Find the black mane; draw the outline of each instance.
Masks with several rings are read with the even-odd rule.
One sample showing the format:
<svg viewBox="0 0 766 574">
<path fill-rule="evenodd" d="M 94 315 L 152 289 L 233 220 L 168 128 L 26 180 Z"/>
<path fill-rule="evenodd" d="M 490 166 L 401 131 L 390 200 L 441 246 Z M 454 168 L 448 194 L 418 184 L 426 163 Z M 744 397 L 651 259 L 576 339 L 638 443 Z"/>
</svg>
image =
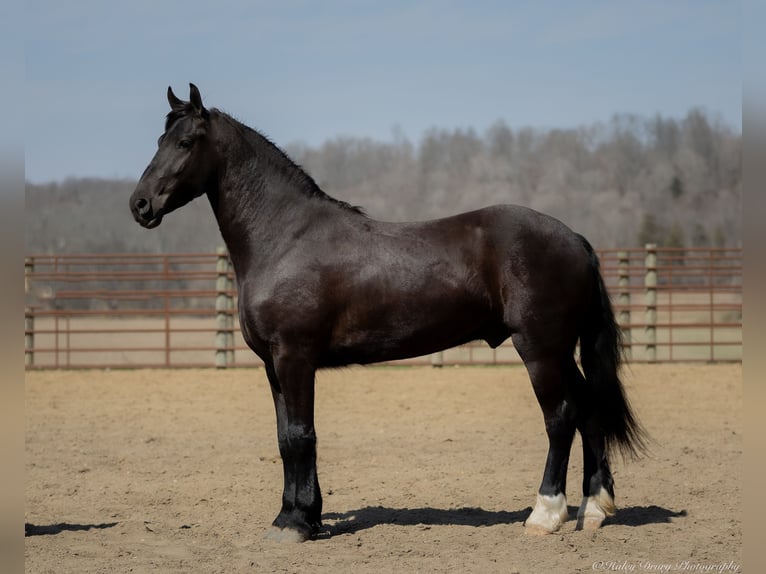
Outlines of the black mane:
<svg viewBox="0 0 766 574">
<path fill-rule="evenodd" d="M 297 182 L 300 190 L 311 197 L 315 197 L 332 203 L 345 209 L 365 216 L 362 207 L 352 205 L 347 202 L 337 199 L 324 192 L 310 175 L 283 150 L 266 136 L 258 131 L 237 120 L 231 116 L 213 107 L 212 112 L 216 113 L 244 132 L 246 137 L 252 144 L 257 154 L 267 159 L 271 167 L 288 180 Z"/>
</svg>

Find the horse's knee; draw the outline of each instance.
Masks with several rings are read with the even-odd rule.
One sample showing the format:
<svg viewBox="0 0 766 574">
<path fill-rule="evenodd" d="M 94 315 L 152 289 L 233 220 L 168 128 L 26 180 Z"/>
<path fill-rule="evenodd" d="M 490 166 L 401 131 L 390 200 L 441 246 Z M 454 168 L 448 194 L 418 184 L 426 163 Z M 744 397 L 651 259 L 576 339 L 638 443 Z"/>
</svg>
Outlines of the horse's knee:
<svg viewBox="0 0 766 574">
<path fill-rule="evenodd" d="M 316 433 L 314 428 L 307 425 L 295 423 L 290 424 L 288 423 L 281 432 L 278 433 L 278 444 L 281 452 L 299 455 L 314 450 L 316 446 Z"/>
<path fill-rule="evenodd" d="M 300 424 L 288 424 L 287 429 L 283 437 L 280 437 L 280 448 L 286 448 L 293 456 L 302 457 L 315 453 L 316 447 L 316 433 L 313 427 Z"/>
</svg>

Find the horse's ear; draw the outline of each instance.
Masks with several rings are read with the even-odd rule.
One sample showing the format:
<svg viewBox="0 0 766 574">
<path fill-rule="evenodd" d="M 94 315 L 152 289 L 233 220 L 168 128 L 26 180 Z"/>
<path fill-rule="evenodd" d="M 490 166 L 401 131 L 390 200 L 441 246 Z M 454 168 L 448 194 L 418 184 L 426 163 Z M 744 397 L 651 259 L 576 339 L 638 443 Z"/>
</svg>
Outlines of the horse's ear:
<svg viewBox="0 0 766 574">
<path fill-rule="evenodd" d="M 172 90 L 172 86 L 169 86 L 167 92 L 167 98 L 171 108 L 171 110 L 178 110 L 182 109 L 185 105 L 183 101 L 176 97 Z"/>
<path fill-rule="evenodd" d="M 204 107 L 202 103 L 202 99 L 199 91 L 197 87 L 192 83 L 190 83 L 190 102 L 194 110 L 198 113 L 204 114 L 208 111 Z"/>
</svg>

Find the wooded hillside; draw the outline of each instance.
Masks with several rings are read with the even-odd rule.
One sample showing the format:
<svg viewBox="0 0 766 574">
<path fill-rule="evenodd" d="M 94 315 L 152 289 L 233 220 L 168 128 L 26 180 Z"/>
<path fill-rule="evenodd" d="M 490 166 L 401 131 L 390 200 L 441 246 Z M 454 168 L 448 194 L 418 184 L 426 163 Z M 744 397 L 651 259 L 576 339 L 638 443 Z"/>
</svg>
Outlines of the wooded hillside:
<svg viewBox="0 0 766 574">
<path fill-rule="evenodd" d="M 498 203 L 517 203 L 554 215 L 588 238 L 598 248 L 639 246 L 651 241 L 666 246 L 741 246 L 742 177 L 741 160 L 741 135 L 697 108 L 681 119 L 619 115 L 609 122 L 575 129 L 511 129 L 501 120 L 481 135 L 472 129 L 431 129 L 416 144 L 398 134 L 389 142 L 339 137 L 315 148 L 293 143 L 284 148 L 295 161 L 303 166 L 328 194 L 363 208 L 370 217 L 391 220 L 429 219 Z M 222 241 L 207 201 L 203 198 L 168 216 L 160 227 L 150 232 L 140 228 L 132 219 L 127 203 L 136 181 L 90 179 L 85 178 L 41 185 L 27 184 L 26 201 L 27 253 L 213 251 Z"/>
</svg>

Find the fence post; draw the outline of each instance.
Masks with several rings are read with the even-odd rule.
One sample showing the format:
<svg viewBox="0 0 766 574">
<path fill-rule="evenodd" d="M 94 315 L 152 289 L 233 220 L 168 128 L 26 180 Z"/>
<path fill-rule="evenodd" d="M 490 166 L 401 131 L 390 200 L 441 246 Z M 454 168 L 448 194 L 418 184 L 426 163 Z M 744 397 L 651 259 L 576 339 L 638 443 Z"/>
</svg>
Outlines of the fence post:
<svg viewBox="0 0 766 574">
<path fill-rule="evenodd" d="M 25 367 L 30 367 L 34 365 L 34 312 L 33 308 L 29 306 L 25 306 Z M 32 286 L 32 275 L 34 271 L 34 260 L 28 256 L 25 260 L 25 295 L 28 295 Z"/>
<path fill-rule="evenodd" d="M 627 360 L 632 359 L 631 332 L 630 326 L 631 320 L 630 297 L 630 282 L 629 255 L 627 251 L 618 251 L 618 302 L 620 309 L 618 319 L 618 323 L 622 329 L 624 345 L 624 353 Z"/>
<path fill-rule="evenodd" d="M 235 362 L 234 351 L 234 297 L 232 293 L 234 290 L 234 271 L 232 261 L 227 257 L 227 343 L 227 365 L 234 366 Z"/>
<path fill-rule="evenodd" d="M 225 247 L 219 247 L 217 250 L 217 260 L 216 269 L 217 273 L 216 288 L 217 293 L 215 306 L 216 310 L 215 365 L 218 368 L 226 368 L 228 364 L 229 355 L 229 334 L 231 330 L 229 327 L 230 306 L 229 283 L 229 261 L 227 251 Z"/>
<path fill-rule="evenodd" d="M 444 351 L 439 351 L 431 354 L 431 367 L 443 367 L 444 363 Z"/>
<path fill-rule="evenodd" d="M 657 358 L 656 337 L 657 307 L 657 244 L 646 244 L 645 269 L 645 276 L 644 280 L 645 290 L 645 332 L 646 336 L 645 349 L 645 357 L 648 362 L 656 362 Z"/>
<path fill-rule="evenodd" d="M 164 291 L 163 300 L 164 317 L 165 337 L 165 368 L 170 367 L 171 363 L 171 303 L 169 294 L 166 287 L 163 290 Z M 166 286 L 169 284 L 170 266 L 169 256 L 165 255 L 163 258 L 163 284 Z"/>
</svg>

